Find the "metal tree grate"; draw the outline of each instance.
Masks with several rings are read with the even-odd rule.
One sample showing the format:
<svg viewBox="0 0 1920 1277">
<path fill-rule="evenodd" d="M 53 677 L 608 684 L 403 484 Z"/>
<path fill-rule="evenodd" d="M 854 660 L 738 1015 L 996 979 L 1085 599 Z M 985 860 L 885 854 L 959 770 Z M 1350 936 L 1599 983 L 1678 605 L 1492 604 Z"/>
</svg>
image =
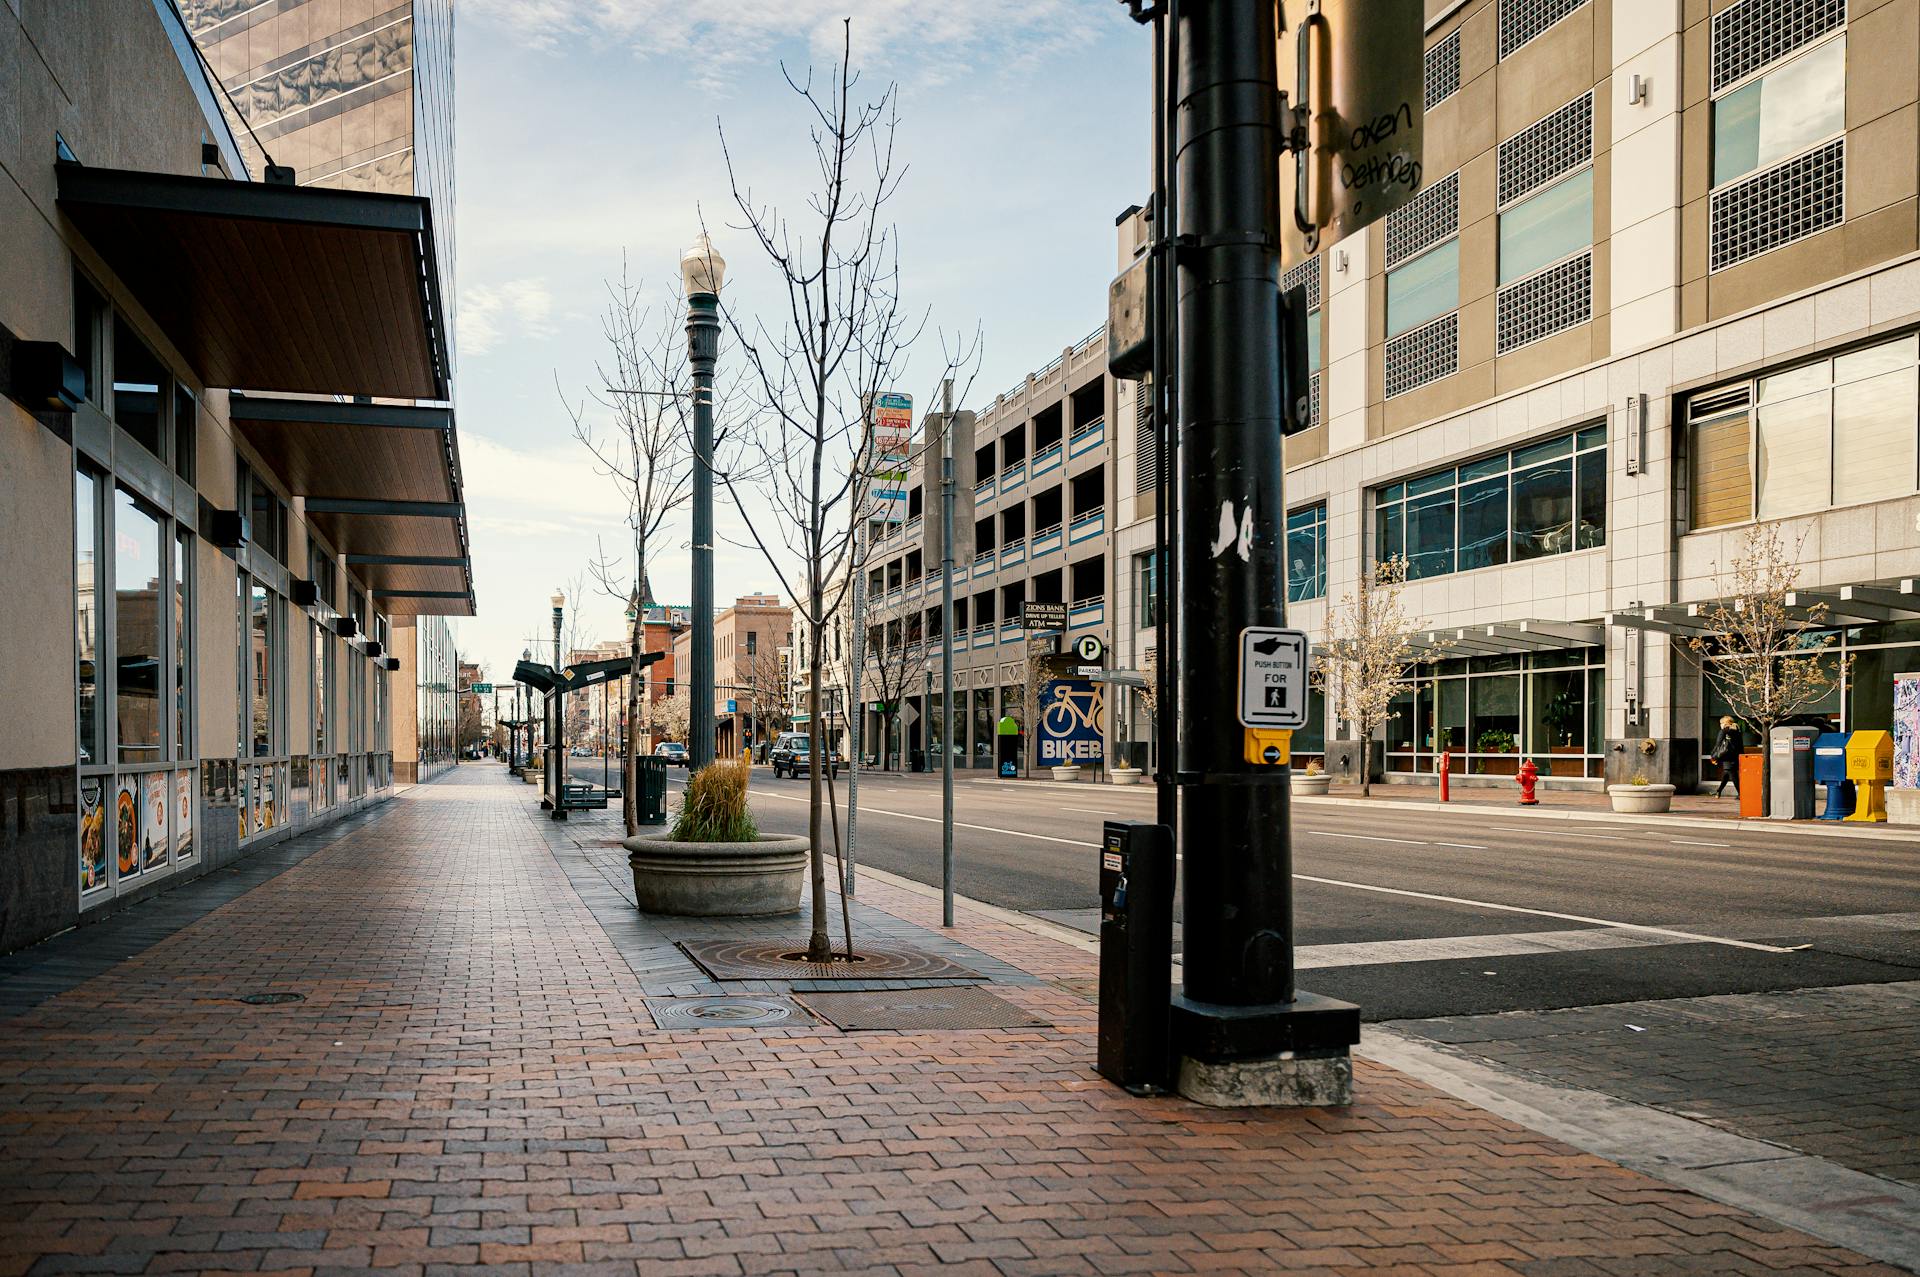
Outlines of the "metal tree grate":
<svg viewBox="0 0 1920 1277">
<path fill-rule="evenodd" d="M 1845 138 L 1837 138 L 1827 144 L 1717 192 L 1711 198 L 1710 225 L 1710 270 L 1717 271 L 1841 224 L 1844 219 Z"/>
<path fill-rule="evenodd" d="M 1716 14 L 1712 22 L 1711 91 L 1717 93 L 1774 61 L 1843 26 L 1847 19 L 1847 0 L 1744 0 Z"/>
<path fill-rule="evenodd" d="M 802 995 L 801 1000 L 811 1011 L 845 1031 L 1001 1029 L 1046 1027 L 1048 1022 L 1012 1003 L 976 987 L 947 988 L 866 992 L 815 992 Z"/>
<path fill-rule="evenodd" d="M 829 979 L 886 980 L 979 979 L 978 973 L 945 957 L 901 947 L 869 947 L 856 949 L 856 960 L 814 964 L 804 960 L 805 943 L 725 940 L 683 941 L 678 946 L 714 980 L 806 980 Z"/>
<path fill-rule="evenodd" d="M 811 1026 L 817 1021 L 790 998 L 765 995 L 728 995 L 696 998 L 650 998 L 644 999 L 657 1027 L 664 1031 L 679 1031 L 733 1028 L 778 1028 Z"/>
</svg>

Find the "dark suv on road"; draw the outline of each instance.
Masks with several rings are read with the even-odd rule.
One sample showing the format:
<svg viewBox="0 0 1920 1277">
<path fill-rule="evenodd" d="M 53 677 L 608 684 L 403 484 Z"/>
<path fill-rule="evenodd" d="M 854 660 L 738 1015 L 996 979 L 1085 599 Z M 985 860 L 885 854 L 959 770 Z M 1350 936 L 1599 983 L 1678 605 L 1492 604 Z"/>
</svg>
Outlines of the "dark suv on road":
<svg viewBox="0 0 1920 1277">
<path fill-rule="evenodd" d="M 769 760 L 776 778 L 783 776 L 795 777 L 810 774 L 811 763 L 809 735 L 797 732 L 786 732 L 779 735 L 770 751 Z M 845 760 L 830 753 L 828 761 L 831 774 L 837 776 Z"/>
<path fill-rule="evenodd" d="M 663 742 L 655 747 L 654 756 L 662 759 L 670 765 L 678 765 L 684 767 L 689 766 L 689 754 L 684 744 L 676 742 Z"/>
</svg>

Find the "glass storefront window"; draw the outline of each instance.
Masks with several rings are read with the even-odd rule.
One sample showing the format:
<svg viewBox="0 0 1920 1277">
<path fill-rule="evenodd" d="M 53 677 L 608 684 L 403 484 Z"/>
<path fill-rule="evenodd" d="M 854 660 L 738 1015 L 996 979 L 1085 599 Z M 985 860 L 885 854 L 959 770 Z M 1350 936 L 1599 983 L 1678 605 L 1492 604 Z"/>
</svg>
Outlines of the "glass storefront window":
<svg viewBox="0 0 1920 1277">
<path fill-rule="evenodd" d="M 1843 131 L 1845 123 L 1846 41 L 1836 36 L 1717 99 L 1713 104 L 1713 180 L 1715 187 L 1802 152 Z"/>
<path fill-rule="evenodd" d="M 1759 487 L 1757 517 L 1771 519 L 1826 506 L 1831 484 L 1829 449 L 1830 398 L 1825 391 L 1780 401 L 1762 403 L 1758 411 L 1757 454 Z M 1911 488 L 1912 475 L 1905 476 Z"/>
<path fill-rule="evenodd" d="M 99 504 L 100 481 L 84 470 L 75 474 L 75 584 L 78 756 L 82 765 L 100 762 L 103 756 L 100 739 L 99 694 L 100 617 L 97 584 L 98 559 L 97 552 L 101 514 Z"/>
<path fill-rule="evenodd" d="M 182 760 L 190 759 L 194 752 L 191 746 L 192 711 L 191 688 L 192 658 L 190 598 L 193 562 L 193 541 L 189 532 L 176 532 L 174 551 L 173 591 L 175 725 L 175 758 Z"/>
<path fill-rule="evenodd" d="M 1897 498 L 1914 491 L 1916 464 L 1916 420 L 1920 418 L 1920 388 L 1912 366 L 1900 370 L 1836 385 L 1834 391 L 1833 490 L 1836 501 L 1861 502 Z"/>
<path fill-rule="evenodd" d="M 160 676 L 168 661 L 162 647 L 162 592 L 164 583 L 160 518 L 126 490 L 115 489 L 114 527 L 116 735 L 120 762 L 153 762 L 162 759 Z"/>
<path fill-rule="evenodd" d="M 1326 509 L 1323 502 L 1289 514 L 1286 527 L 1287 581 L 1287 596 L 1290 603 L 1322 597 L 1326 593 L 1325 570 Z"/>
<path fill-rule="evenodd" d="M 162 388 L 169 381 L 164 369 L 149 347 L 137 337 L 124 320 L 116 319 L 114 325 L 113 362 L 113 419 L 118 426 L 156 458 L 167 459 L 162 436 Z"/>
<path fill-rule="evenodd" d="M 1573 547 L 1573 468 L 1571 458 L 1553 461 L 1516 472 L 1512 479 L 1513 535 L 1513 559 L 1522 561 L 1570 551 Z"/>
<path fill-rule="evenodd" d="M 316 755 L 325 755 L 331 752 L 328 745 L 330 644 L 324 627 L 316 622 L 313 628 L 313 667 L 311 715 L 313 727 L 313 739 L 312 752 Z"/>
<path fill-rule="evenodd" d="M 977 766 L 990 766 L 994 757 L 995 723 L 992 711 L 992 690 L 975 688 L 972 692 L 973 751 Z"/>
<path fill-rule="evenodd" d="M 272 598 L 266 587 L 256 584 L 252 587 L 249 608 L 249 669 L 251 678 L 250 699 L 251 707 L 249 728 L 252 756 L 263 757 L 273 754 L 273 666 L 275 658 L 272 621 Z"/>
</svg>

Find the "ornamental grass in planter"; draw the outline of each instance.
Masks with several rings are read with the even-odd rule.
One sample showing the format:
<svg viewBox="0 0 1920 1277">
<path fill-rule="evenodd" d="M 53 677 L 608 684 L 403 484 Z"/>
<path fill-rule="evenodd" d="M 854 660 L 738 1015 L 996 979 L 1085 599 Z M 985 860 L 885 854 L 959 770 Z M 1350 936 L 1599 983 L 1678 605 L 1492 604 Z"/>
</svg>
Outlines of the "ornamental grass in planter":
<svg viewBox="0 0 1920 1277">
<path fill-rule="evenodd" d="M 639 834 L 625 839 L 638 907 L 642 912 L 685 916 L 748 916 L 793 913 L 798 909 L 810 844 L 806 837 L 760 834 L 748 806 L 749 762 L 742 758 L 715 762 L 690 776 L 678 818 L 666 834 Z"/>
</svg>

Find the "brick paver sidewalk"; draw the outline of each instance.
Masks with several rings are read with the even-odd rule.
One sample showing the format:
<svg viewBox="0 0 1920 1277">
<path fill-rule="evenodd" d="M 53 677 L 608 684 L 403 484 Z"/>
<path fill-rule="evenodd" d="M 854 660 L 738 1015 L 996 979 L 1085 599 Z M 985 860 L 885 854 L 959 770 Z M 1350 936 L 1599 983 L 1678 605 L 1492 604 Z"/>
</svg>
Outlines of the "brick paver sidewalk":
<svg viewBox="0 0 1920 1277">
<path fill-rule="evenodd" d="M 963 911 L 959 940 L 1027 975 L 995 990 L 1053 1021 L 1045 1031 L 843 1035 L 829 1028 L 657 1032 L 640 997 L 645 984 L 579 892 L 524 786 L 504 784 L 495 768 L 465 768 L 395 799 L 393 810 L 125 963 L 0 1027 L 0 1272 L 439 1271 L 678 1273 L 917 1272 L 1073 1274 L 1160 1271 L 1481 1274 L 1891 1273 L 1895 1271 L 1549 1141 L 1377 1066 L 1358 1063 L 1357 1103 L 1347 1111 L 1211 1111 L 1177 1101 L 1132 1099 L 1091 1075 L 1093 1008 L 1076 990 L 1095 974 L 1090 954 Z M 861 887 L 863 907 L 922 927 L 936 921 L 932 902 L 875 882 Z M 302 993 L 302 1002 L 256 1007 L 234 999 L 265 989 Z"/>
</svg>

